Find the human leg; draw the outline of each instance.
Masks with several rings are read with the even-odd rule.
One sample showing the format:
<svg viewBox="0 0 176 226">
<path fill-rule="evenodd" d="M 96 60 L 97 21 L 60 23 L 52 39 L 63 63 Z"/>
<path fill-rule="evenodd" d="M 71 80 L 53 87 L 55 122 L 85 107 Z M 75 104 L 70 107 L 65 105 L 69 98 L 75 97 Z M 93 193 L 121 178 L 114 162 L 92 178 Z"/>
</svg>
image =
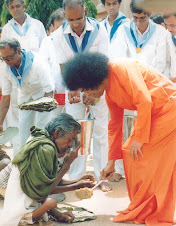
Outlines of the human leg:
<svg viewBox="0 0 176 226">
<path fill-rule="evenodd" d="M 81 178 L 86 172 L 86 167 L 87 155 L 81 155 L 83 156 L 78 156 L 71 165 L 70 167 L 69 174 L 69 179 L 72 180 Z M 71 115 L 76 119 L 84 119 L 85 115 L 86 107 L 83 103 L 70 104 L 68 103 L 68 99 L 66 96 L 66 113 L 67 113 Z"/>
<path fill-rule="evenodd" d="M 108 109 L 106 103 L 104 95 L 95 106 L 90 106 L 92 117 L 95 117 L 93 133 L 93 156 L 94 170 L 95 176 L 97 181 L 99 181 L 100 171 L 106 166 L 108 159 Z M 111 190 L 111 189 L 108 183 L 106 182 L 105 182 L 100 185 L 101 190 L 103 191 L 107 191 Z"/>
</svg>

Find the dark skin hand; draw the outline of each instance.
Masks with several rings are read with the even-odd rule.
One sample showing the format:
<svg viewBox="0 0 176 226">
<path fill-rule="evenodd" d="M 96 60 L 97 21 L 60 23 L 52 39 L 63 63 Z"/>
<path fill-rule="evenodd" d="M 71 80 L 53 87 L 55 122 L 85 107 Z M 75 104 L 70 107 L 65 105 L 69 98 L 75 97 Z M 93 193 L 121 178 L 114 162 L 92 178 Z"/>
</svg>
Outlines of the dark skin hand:
<svg viewBox="0 0 176 226">
<path fill-rule="evenodd" d="M 78 91 L 72 91 L 68 92 L 68 99 L 70 104 L 79 103 L 81 101 L 80 92 Z"/>
<path fill-rule="evenodd" d="M 94 102 L 95 100 L 96 99 L 91 96 L 86 96 L 84 93 L 83 98 L 83 103 L 86 105 L 92 105 Z"/>
<path fill-rule="evenodd" d="M 61 181 L 63 177 L 69 169 L 72 162 L 76 159 L 78 155 L 78 151 L 80 147 L 80 142 L 77 147 L 68 155 L 65 157 L 64 162 L 59 172 L 58 171 L 58 175 L 54 183 L 53 184 L 52 188 L 51 193 L 53 193 L 57 186 Z"/>
</svg>

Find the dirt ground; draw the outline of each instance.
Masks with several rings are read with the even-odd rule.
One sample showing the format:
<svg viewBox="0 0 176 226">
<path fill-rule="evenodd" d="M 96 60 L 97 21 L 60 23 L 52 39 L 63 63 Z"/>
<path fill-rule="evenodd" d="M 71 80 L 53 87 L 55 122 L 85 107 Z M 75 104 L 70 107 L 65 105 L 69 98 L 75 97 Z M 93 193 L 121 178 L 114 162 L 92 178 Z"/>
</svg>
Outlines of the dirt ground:
<svg viewBox="0 0 176 226">
<path fill-rule="evenodd" d="M 79 223 L 73 223 L 70 225 L 75 226 L 112 226 L 110 225 L 118 226 L 116 225 L 123 226 L 127 225 L 129 226 L 129 224 L 121 223 L 115 223 L 112 221 L 114 216 L 116 215 L 116 211 L 126 209 L 129 203 L 129 201 L 125 182 L 125 177 L 118 182 L 109 182 L 112 187 L 112 191 L 108 192 L 103 192 L 98 188 L 94 189 L 93 196 L 89 199 L 80 200 L 75 196 L 74 192 L 65 192 L 66 198 L 64 201 L 59 204 L 59 208 L 61 206 L 69 205 L 72 206 L 83 207 L 90 211 L 91 211 L 95 214 L 97 218 L 95 220 L 87 221 Z M 67 225 L 69 224 L 61 223 L 50 222 L 52 221 L 45 223 L 34 224 L 39 226 L 46 225 L 52 226 L 57 225 Z M 90 158 L 88 158 L 87 167 L 87 171 L 93 173 L 93 160 Z M 0 212 L 1 212 L 3 205 L 3 200 L 0 200 Z M 8 147 L 7 151 L 11 156 L 12 151 L 10 147 L 9 149 Z"/>
</svg>

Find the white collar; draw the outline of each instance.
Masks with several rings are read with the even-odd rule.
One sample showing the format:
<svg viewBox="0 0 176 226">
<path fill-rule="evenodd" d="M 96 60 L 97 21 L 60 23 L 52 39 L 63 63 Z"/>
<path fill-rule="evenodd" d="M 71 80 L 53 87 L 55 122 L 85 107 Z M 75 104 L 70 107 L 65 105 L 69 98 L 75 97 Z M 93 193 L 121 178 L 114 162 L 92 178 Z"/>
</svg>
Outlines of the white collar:
<svg viewBox="0 0 176 226">
<path fill-rule="evenodd" d="M 135 24 L 136 30 L 136 32 L 141 35 L 142 35 L 146 34 L 149 30 L 149 24 L 148 26 L 144 33 L 142 34 L 139 30 Z M 150 22 L 149 21 L 149 23 L 150 23 Z"/>
<path fill-rule="evenodd" d="M 119 10 L 118 15 L 115 20 L 116 20 L 121 17 L 125 15 L 120 11 Z M 109 19 L 109 15 L 105 18 L 107 24 L 108 23 L 110 26 L 109 22 L 108 17 Z M 115 21 L 114 20 L 114 22 L 115 22 Z"/>
<path fill-rule="evenodd" d="M 81 35 L 81 36 L 85 34 L 87 30 L 88 31 L 92 31 L 94 29 L 92 25 L 89 23 L 87 19 L 86 18 L 86 22 L 85 27 Z M 77 36 L 77 35 L 72 29 L 69 23 L 68 23 L 66 28 L 65 29 L 63 33 L 66 34 L 71 34 L 73 36 Z"/>
<path fill-rule="evenodd" d="M 29 22 L 31 17 L 26 13 L 25 14 L 26 17 L 24 23 L 23 24 L 26 22 Z M 12 23 L 15 25 L 20 25 L 21 26 L 13 17 L 12 19 Z M 22 26 L 23 26 L 24 25 L 22 25 Z"/>
</svg>

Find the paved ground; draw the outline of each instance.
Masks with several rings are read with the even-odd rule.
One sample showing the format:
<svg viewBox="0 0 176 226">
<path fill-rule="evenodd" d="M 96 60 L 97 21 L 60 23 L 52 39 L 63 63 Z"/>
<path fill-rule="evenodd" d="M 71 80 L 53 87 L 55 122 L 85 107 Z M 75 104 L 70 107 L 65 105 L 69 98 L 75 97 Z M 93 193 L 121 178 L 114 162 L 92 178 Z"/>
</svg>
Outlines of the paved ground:
<svg viewBox="0 0 176 226">
<path fill-rule="evenodd" d="M 110 225 L 118 226 L 116 225 L 123 226 L 127 225 L 129 226 L 129 224 L 119 223 L 114 223 L 112 220 L 115 215 L 117 210 L 122 210 L 128 207 L 129 201 L 128 197 L 124 178 L 117 183 L 113 182 L 110 183 L 112 187 L 112 191 L 108 192 L 107 193 L 103 192 L 98 188 L 95 189 L 93 195 L 90 199 L 83 200 L 79 200 L 74 194 L 74 192 L 69 192 L 65 193 L 66 195 L 66 199 L 58 206 L 64 205 L 68 205 L 82 207 L 94 212 L 94 213 L 97 217 L 96 220 L 89 221 L 80 223 L 73 223 L 70 225 L 75 226 L 112 226 Z M 47 222 L 49 223 L 45 223 L 35 224 L 40 226 L 43 225 L 47 225 L 51 226 L 58 225 L 69 225 L 67 224 L 61 223 Z M 87 168 L 88 172 L 93 172 L 93 168 L 92 166 L 93 160 L 91 159 L 90 158 L 87 164 Z M 0 212 L 1 210 L 3 205 L 3 201 L 1 199 L 0 204 Z M 10 149 L 8 149 L 8 152 L 11 153 Z"/>
</svg>

